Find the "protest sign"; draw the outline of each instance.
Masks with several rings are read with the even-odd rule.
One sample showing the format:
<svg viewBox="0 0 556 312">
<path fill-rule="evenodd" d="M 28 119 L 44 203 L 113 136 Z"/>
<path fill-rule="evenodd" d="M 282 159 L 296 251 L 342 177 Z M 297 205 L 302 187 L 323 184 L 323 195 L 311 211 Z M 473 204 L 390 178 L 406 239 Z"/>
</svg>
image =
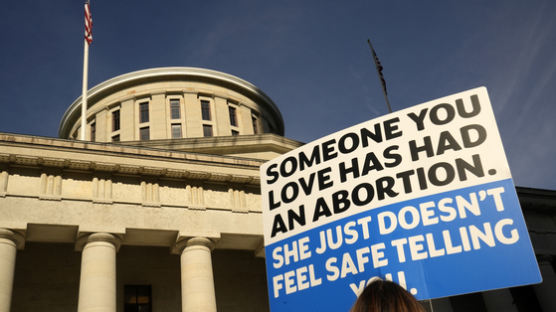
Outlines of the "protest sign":
<svg viewBox="0 0 556 312">
<path fill-rule="evenodd" d="M 541 278 L 511 176 L 486 89 L 481 87 L 418 105 L 368 121 L 314 141 L 266 163 L 261 168 L 261 188 L 267 273 L 271 311 L 347 311 L 370 279 L 376 276 L 398 282 L 420 300 L 541 282 Z"/>
</svg>

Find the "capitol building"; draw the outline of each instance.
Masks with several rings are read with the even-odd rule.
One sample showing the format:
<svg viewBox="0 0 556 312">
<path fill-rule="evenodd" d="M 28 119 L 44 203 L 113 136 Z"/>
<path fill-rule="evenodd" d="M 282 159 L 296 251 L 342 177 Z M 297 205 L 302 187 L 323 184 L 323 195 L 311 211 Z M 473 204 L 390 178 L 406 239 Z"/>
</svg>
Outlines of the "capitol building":
<svg viewBox="0 0 556 312">
<path fill-rule="evenodd" d="M 0 132 L 0 312 L 52 311 L 109 312 L 147 311 L 164 312 L 250 312 L 269 311 L 265 267 L 259 169 L 264 162 L 303 145 L 284 136 L 284 122 L 277 106 L 265 93 L 249 82 L 229 74 L 200 68 L 170 67 L 136 71 L 107 80 L 90 89 L 87 102 L 85 140 L 79 140 L 81 128 L 81 97 L 72 102 L 61 119 L 58 139 Z M 438 299 L 424 305 L 435 312 L 486 311 L 556 311 L 556 191 L 517 188 L 533 245 L 544 280 L 542 284 Z"/>
</svg>

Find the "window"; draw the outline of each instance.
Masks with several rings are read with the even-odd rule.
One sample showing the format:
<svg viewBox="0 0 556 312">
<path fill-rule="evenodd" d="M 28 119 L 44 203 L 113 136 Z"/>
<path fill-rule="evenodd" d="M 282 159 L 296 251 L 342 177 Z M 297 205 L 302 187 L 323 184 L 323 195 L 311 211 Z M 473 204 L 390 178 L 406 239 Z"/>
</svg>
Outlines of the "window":
<svg viewBox="0 0 556 312">
<path fill-rule="evenodd" d="M 182 125 L 180 124 L 171 124 L 171 132 L 172 138 L 182 138 Z"/>
<path fill-rule="evenodd" d="M 170 105 L 171 119 L 179 119 L 181 118 L 180 109 L 180 103 L 179 99 L 170 99 Z"/>
<path fill-rule="evenodd" d="M 149 122 L 149 103 L 147 102 L 142 102 L 144 103 L 140 103 L 140 123 Z"/>
<path fill-rule="evenodd" d="M 124 308 L 124 312 L 152 312 L 152 306 L 151 285 L 124 285 L 124 301 L 125 299 Z"/>
<path fill-rule="evenodd" d="M 115 142 L 119 142 L 120 140 L 120 135 L 115 135 L 113 136 L 112 137 L 112 141 Z"/>
<path fill-rule="evenodd" d="M 91 123 L 90 128 L 90 139 L 91 141 L 95 141 L 96 137 L 96 122 L 92 122 L 94 123 Z"/>
<path fill-rule="evenodd" d="M 238 136 L 239 135 L 239 131 L 235 130 L 231 130 L 232 137 L 233 136 Z"/>
<path fill-rule="evenodd" d="M 204 120 L 211 120 L 210 102 L 206 100 L 201 100 L 202 118 Z"/>
<path fill-rule="evenodd" d="M 236 108 L 232 106 L 229 106 L 229 111 L 230 125 L 238 127 L 236 126 L 238 126 L 236 114 Z"/>
<path fill-rule="evenodd" d="M 252 116 L 252 123 L 253 129 L 253 133 L 256 134 L 259 132 L 258 127 L 258 118 L 256 116 Z"/>
<path fill-rule="evenodd" d="M 117 110 L 112 112 L 112 131 L 115 131 L 120 130 L 120 110 Z"/>
<path fill-rule="evenodd" d="M 203 133 L 204 137 L 209 137 L 213 136 L 212 126 L 210 125 L 203 125 Z"/>
<path fill-rule="evenodd" d="M 140 140 L 150 140 L 150 136 L 149 127 L 142 127 L 144 128 L 140 128 Z"/>
</svg>

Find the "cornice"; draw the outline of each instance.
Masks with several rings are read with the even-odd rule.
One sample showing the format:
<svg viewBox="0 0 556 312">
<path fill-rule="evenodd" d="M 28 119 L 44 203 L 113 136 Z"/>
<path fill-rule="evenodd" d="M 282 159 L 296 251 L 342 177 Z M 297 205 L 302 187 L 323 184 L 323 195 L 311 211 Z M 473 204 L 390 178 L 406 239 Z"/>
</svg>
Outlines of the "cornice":
<svg viewBox="0 0 556 312">
<path fill-rule="evenodd" d="M 274 150 L 284 153 L 299 147 L 303 145 L 303 143 L 271 133 L 266 133 L 262 134 L 247 135 L 233 136 L 199 137 L 193 138 L 171 139 L 164 139 L 144 141 L 127 141 L 119 142 L 119 144 L 130 146 L 136 146 L 156 148 L 171 150 L 186 151 L 191 151 L 207 149 L 232 149 L 238 151 L 245 147 L 250 147 L 257 146 L 259 149 Z"/>
<path fill-rule="evenodd" d="M 229 182 L 243 184 L 259 185 L 261 179 L 257 176 L 247 175 L 228 174 L 206 171 L 200 171 L 184 169 L 171 169 L 160 167 L 152 167 L 113 163 L 104 163 L 71 159 L 57 159 L 34 156 L 26 156 L 11 154 L 0 153 L 0 163 L 4 163 L 12 165 L 34 167 L 50 168 L 97 172 L 106 172 L 114 174 L 135 175 L 172 178 L 180 178 L 217 182 Z"/>
<path fill-rule="evenodd" d="M 25 167 L 39 167 L 49 170 L 69 170 L 110 173 L 115 174 L 148 176 L 157 178 L 188 179 L 200 180 L 218 183 L 226 182 L 253 185 L 259 185 L 258 168 L 264 161 L 238 157 L 169 151 L 107 144 L 102 144 L 29 136 L 0 133 L 0 146 L 4 146 L 0 155 L 0 164 Z M 196 170 L 185 168 L 170 168 L 165 162 L 180 164 L 206 165 L 206 170 Z M 254 174 L 232 174 L 219 172 L 215 167 L 225 167 L 241 169 Z M 127 157 L 136 159 L 151 160 L 160 165 L 150 166 L 131 164 L 126 161 Z M 40 149 L 60 152 L 57 157 L 44 156 L 40 151 L 35 151 Z M 113 161 L 97 161 L 93 159 L 98 155 L 107 156 L 115 156 Z M 34 153 L 24 153 L 25 149 L 35 150 Z"/>
</svg>

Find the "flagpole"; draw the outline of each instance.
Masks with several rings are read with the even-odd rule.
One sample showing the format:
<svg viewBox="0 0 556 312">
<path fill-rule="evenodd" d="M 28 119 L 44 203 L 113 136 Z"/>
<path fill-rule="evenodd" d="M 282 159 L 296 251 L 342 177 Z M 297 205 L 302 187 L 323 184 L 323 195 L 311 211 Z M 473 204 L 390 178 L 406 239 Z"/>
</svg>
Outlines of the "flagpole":
<svg viewBox="0 0 556 312">
<path fill-rule="evenodd" d="M 84 51 L 83 74 L 82 94 L 81 117 L 81 140 L 85 140 L 86 130 L 86 123 L 87 97 L 88 73 L 88 63 L 89 45 L 86 38 L 84 40 Z"/>
<path fill-rule="evenodd" d="M 393 113 L 388 99 L 387 94 L 384 78 L 382 75 L 381 70 L 381 66 L 382 67 L 378 61 L 378 58 L 372 45 L 370 39 L 367 40 L 367 41 L 371 51 L 377 72 L 378 77 L 381 82 L 382 88 L 383 93 L 388 110 L 389 113 Z"/>
<path fill-rule="evenodd" d="M 85 28 L 84 37 L 84 49 L 83 72 L 82 97 L 81 110 L 81 132 L 80 139 L 85 141 L 86 137 L 86 126 L 87 122 L 86 118 L 87 108 L 87 97 L 88 75 L 88 68 L 89 46 L 92 41 L 92 18 L 90 10 L 90 4 L 89 0 L 87 0 L 84 5 L 84 24 Z"/>
</svg>

